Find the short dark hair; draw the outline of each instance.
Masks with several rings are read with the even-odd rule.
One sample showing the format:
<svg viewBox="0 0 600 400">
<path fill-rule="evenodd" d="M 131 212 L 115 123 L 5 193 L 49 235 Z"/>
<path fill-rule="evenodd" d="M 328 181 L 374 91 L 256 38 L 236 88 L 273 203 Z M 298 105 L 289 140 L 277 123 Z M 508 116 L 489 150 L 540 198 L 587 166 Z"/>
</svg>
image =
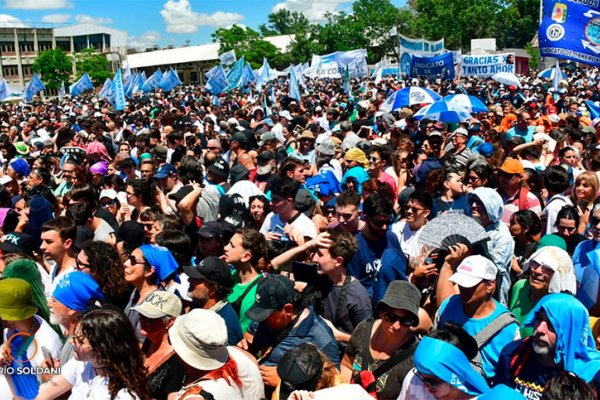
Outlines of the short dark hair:
<svg viewBox="0 0 600 400">
<path fill-rule="evenodd" d="M 50 220 L 43 224 L 41 230 L 42 232 L 53 231 L 57 231 L 62 241 L 64 242 L 70 238 L 73 242 L 76 240 L 77 232 L 77 228 L 76 224 L 74 220 L 68 217 L 64 216 L 60 216 L 52 220 Z"/>
<path fill-rule="evenodd" d="M 250 262 L 252 266 L 256 267 L 261 259 L 267 256 L 267 246 L 265 238 L 258 230 L 250 228 L 243 228 L 236 231 L 236 233 L 242 236 L 242 247 L 252 254 Z"/>
<path fill-rule="evenodd" d="M 579 225 L 580 217 L 576 207 L 575 206 L 565 205 L 559 211 L 556 218 L 556 224 L 558 225 L 559 220 L 562 219 L 574 220 L 575 221 L 575 225 L 578 226 Z"/>
<path fill-rule="evenodd" d="M 384 196 L 379 196 L 373 195 L 368 197 L 364 202 L 363 209 L 363 213 L 367 216 L 372 217 L 378 215 L 383 215 L 390 216 L 393 211 L 393 206 L 392 202 L 388 197 Z"/>
<path fill-rule="evenodd" d="M 305 165 L 303 163 L 303 162 L 293 157 L 288 157 L 282 161 L 279 174 L 282 178 L 287 177 L 287 173 L 289 172 L 293 172 L 297 167 Z"/>
<path fill-rule="evenodd" d="M 542 231 L 542 224 L 540 219 L 538 215 L 534 212 L 530 210 L 520 210 L 512 214 L 511 219 L 518 223 L 518 224 L 527 228 L 528 230 L 528 236 L 532 237 L 538 234 Z"/>
<path fill-rule="evenodd" d="M 433 206 L 433 198 L 428 192 L 420 190 L 415 190 L 409 195 L 408 200 L 412 200 L 417 202 L 421 205 L 426 209 L 430 211 L 432 210 Z"/>
<path fill-rule="evenodd" d="M 343 266 L 347 267 L 354 255 L 358 247 L 357 241 L 355 237 L 352 233 L 339 229 L 330 229 L 326 231 L 329 233 L 332 243 L 328 250 L 332 257 L 343 257 Z"/>
<path fill-rule="evenodd" d="M 544 176 L 544 185 L 550 192 L 555 193 L 561 193 L 565 191 L 569 186 L 569 176 L 567 170 L 561 166 L 553 166 L 546 169 Z"/>
<path fill-rule="evenodd" d="M 582 379 L 575 375 L 566 371 L 563 371 L 551 379 L 545 384 L 543 392 L 542 399 L 547 400 L 561 400 L 565 399 L 574 400 L 594 400 L 595 398 L 593 387 Z"/>
<path fill-rule="evenodd" d="M 297 193 L 299 189 L 299 183 L 292 179 L 287 177 L 283 177 L 274 181 L 271 186 L 271 191 L 272 195 L 276 195 L 282 197 L 295 199 Z"/>
<path fill-rule="evenodd" d="M 343 207 L 352 205 L 357 207 L 361 206 L 360 205 L 361 198 L 357 191 L 351 190 L 344 190 L 336 199 L 336 206 Z"/>
</svg>

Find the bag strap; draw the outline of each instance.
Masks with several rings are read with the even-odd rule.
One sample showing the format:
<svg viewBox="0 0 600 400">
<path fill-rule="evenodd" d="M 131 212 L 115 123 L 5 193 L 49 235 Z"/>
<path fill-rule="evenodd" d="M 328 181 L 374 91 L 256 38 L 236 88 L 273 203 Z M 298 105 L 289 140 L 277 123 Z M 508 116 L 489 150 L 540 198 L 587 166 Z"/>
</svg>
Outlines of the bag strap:
<svg viewBox="0 0 600 400">
<path fill-rule="evenodd" d="M 267 361 L 269 355 L 272 351 L 274 349 L 285 339 L 294 327 L 297 322 L 302 314 L 301 312 L 281 331 L 280 331 L 273 341 L 269 345 L 266 349 L 261 349 L 256 357 L 259 365 Z"/>
<path fill-rule="evenodd" d="M 488 325 L 484 329 L 477 333 L 474 337 L 477 343 L 479 351 L 472 361 L 473 364 L 478 365 L 482 365 L 481 358 L 481 350 L 484 345 L 493 337 L 504 328 L 512 323 L 517 321 L 514 315 L 508 311 L 505 311 L 497 317 Z"/>
<path fill-rule="evenodd" d="M 376 379 L 398 364 L 402 360 L 414 353 L 414 347 L 416 347 L 416 338 L 413 336 L 410 342 L 406 344 L 404 348 L 398 351 L 389 359 L 385 363 L 381 365 L 372 372 Z"/>
<path fill-rule="evenodd" d="M 255 280 L 251 282 L 240 296 L 232 303 L 230 303 L 238 315 L 239 316 L 241 308 L 241 305 L 244 299 L 252 289 L 255 286 L 264 278 L 260 276 L 255 279 Z"/>
<path fill-rule="evenodd" d="M 519 192 L 519 200 L 518 198 L 519 206 L 519 211 L 523 211 L 527 209 L 527 198 L 529 191 L 525 188 L 522 187 Z"/>
<path fill-rule="evenodd" d="M 340 294 L 338 299 L 338 303 L 336 308 L 336 312 L 334 318 L 334 323 L 339 324 L 344 314 L 344 310 L 346 309 L 346 301 L 350 286 L 352 277 L 351 275 L 347 275 L 341 288 Z"/>
<path fill-rule="evenodd" d="M 370 345 L 371 335 L 375 320 L 370 320 L 367 322 L 365 340 L 363 341 L 362 352 L 362 363 L 361 370 L 367 370 L 370 363 L 371 363 L 372 359 L 370 352 Z"/>
</svg>

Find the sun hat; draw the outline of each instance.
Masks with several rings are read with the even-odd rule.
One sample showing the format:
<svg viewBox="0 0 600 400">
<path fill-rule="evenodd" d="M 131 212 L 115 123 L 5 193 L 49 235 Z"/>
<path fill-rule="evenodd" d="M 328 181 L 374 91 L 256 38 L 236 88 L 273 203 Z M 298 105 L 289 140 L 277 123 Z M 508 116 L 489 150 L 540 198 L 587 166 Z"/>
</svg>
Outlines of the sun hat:
<svg viewBox="0 0 600 400">
<path fill-rule="evenodd" d="M 169 316 L 172 317 L 177 317 L 181 315 L 182 307 L 182 302 L 178 296 L 170 292 L 163 290 L 156 290 L 147 296 L 142 303 L 132 308 L 134 310 L 138 312 L 145 317 L 153 319 L 161 318 Z"/>
<path fill-rule="evenodd" d="M 193 309 L 187 314 L 177 317 L 173 325 L 168 332 L 170 341 L 173 348 L 179 357 L 188 365 L 199 370 L 206 371 L 212 371 L 221 367 L 228 361 L 229 355 L 227 348 L 227 328 L 224 319 L 212 310 L 200 309 Z"/>
<path fill-rule="evenodd" d="M 418 325 L 419 317 L 419 307 L 421 299 L 421 293 L 415 285 L 406 281 L 397 280 L 390 283 L 383 297 L 378 303 L 378 307 L 383 304 L 391 308 L 407 311 L 412 314 L 414 318 L 413 325 L 414 326 Z"/>
<path fill-rule="evenodd" d="M 474 255 L 465 258 L 456 269 L 456 271 L 448 280 L 459 285 L 460 286 L 466 288 L 470 288 L 475 286 L 484 280 L 495 280 L 497 275 L 498 270 L 495 264 L 487 258 L 479 255 Z"/>
<path fill-rule="evenodd" d="M 24 280 L 17 278 L 5 278 L 0 281 L 0 319 L 7 321 L 21 321 L 29 318 L 36 314 L 37 308 L 33 305 L 32 290 L 30 285 Z"/>
</svg>

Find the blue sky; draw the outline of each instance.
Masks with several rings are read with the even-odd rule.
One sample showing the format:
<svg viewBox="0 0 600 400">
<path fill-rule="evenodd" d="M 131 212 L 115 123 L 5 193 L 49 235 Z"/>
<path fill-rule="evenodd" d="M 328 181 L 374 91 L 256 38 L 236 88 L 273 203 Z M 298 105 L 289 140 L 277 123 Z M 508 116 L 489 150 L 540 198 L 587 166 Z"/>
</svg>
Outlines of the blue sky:
<svg viewBox="0 0 600 400">
<path fill-rule="evenodd" d="M 353 0 L 155 0 L 0 0 L 0 26 L 38 26 L 43 27 L 64 26 L 85 22 L 91 22 L 128 32 L 129 42 L 133 47 L 143 47 L 155 44 L 163 46 L 171 44 L 178 46 L 185 44 L 188 39 L 191 45 L 202 44 L 212 41 L 210 35 L 218 27 L 226 27 L 235 23 L 256 29 L 260 23 L 265 23 L 269 14 L 275 10 L 282 8 L 304 12 L 311 20 L 319 21 L 325 11 L 351 11 Z M 405 4 L 407 0 L 391 0 L 394 5 L 401 6 Z"/>
</svg>

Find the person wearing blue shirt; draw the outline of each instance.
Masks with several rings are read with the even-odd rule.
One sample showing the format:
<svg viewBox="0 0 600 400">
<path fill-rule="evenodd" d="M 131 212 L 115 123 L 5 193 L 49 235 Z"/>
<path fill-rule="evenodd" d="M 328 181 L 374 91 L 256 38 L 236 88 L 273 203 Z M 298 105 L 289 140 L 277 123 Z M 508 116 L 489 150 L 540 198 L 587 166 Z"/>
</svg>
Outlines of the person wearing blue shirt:
<svg viewBox="0 0 600 400">
<path fill-rule="evenodd" d="M 509 313 L 507 308 L 492 298 L 496 288 L 496 278 L 499 270 L 492 261 L 480 255 L 473 255 L 463 259 L 454 272 L 449 261 L 445 262 L 440 272 L 437 285 L 438 303 L 441 302 L 436 318 L 437 328 L 441 330 L 446 322 L 451 322 L 463 327 L 466 332 L 477 339 L 477 335 L 503 314 Z M 505 346 L 515 340 L 520 338 L 518 324 L 514 318 L 507 315 L 507 323 L 494 332 L 491 338 L 479 346 L 483 374 L 488 380 L 493 378 L 500 353 Z M 468 250 L 465 245 L 455 245 L 450 249 L 451 254 L 446 260 L 457 260 L 459 254 L 465 254 Z M 457 284 L 459 294 L 451 295 L 457 291 L 452 284 Z"/>
<path fill-rule="evenodd" d="M 407 280 L 406 270 L 407 262 L 396 235 L 387 229 L 390 225 L 393 208 L 391 200 L 385 196 L 371 195 L 364 201 L 363 210 L 365 218 L 365 228 L 356 235 L 358 248 L 348 267 L 348 273 L 357 278 L 366 289 L 372 299 L 372 304 L 377 304 L 382 299 L 389 284 L 395 280 Z"/>
<path fill-rule="evenodd" d="M 600 219 L 594 216 L 590 221 L 593 238 L 582 242 L 576 247 L 573 256 L 573 264 L 578 284 L 578 289 L 575 297 L 589 310 L 595 307 L 598 301 L 598 289 L 600 281 Z"/>
<path fill-rule="evenodd" d="M 523 112 L 518 115 L 517 124 L 511 128 L 507 131 L 506 140 L 507 141 L 516 136 L 521 137 L 525 140 L 526 143 L 529 143 L 533 141 L 533 136 L 535 128 L 530 125 L 531 118 L 529 113 Z"/>
</svg>

